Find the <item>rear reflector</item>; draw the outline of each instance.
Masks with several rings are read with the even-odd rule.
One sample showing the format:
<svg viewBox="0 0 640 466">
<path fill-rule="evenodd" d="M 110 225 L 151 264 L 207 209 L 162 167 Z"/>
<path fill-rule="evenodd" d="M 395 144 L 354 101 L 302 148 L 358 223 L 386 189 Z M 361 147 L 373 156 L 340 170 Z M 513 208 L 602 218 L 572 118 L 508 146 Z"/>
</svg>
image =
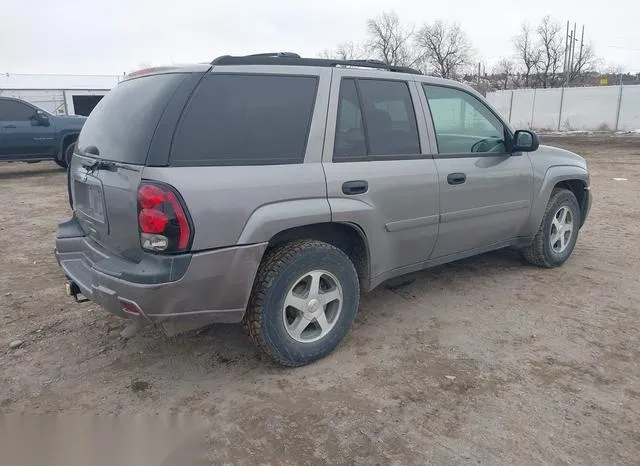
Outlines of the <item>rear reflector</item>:
<svg viewBox="0 0 640 466">
<path fill-rule="evenodd" d="M 130 314 L 138 315 L 142 314 L 142 311 L 139 306 L 135 303 L 131 301 L 125 300 L 121 298 L 119 298 L 120 305 L 122 310 Z"/>
</svg>

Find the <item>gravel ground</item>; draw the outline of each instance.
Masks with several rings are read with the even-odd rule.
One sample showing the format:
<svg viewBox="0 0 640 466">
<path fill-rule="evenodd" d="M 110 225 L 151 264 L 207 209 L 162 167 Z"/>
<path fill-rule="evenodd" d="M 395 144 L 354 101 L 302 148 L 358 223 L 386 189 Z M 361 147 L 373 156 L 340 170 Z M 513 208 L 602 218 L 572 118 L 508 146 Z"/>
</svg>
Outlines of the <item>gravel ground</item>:
<svg viewBox="0 0 640 466">
<path fill-rule="evenodd" d="M 571 259 L 560 269 L 542 270 L 523 264 L 515 253 L 503 250 L 425 271 L 412 284 L 396 289 L 381 288 L 364 297 L 355 325 L 339 349 L 324 360 L 300 369 L 283 369 L 272 364 L 250 345 L 240 326 L 221 325 L 171 339 L 149 326 L 128 342 L 118 337 L 123 323 L 90 303 L 76 304 L 64 295 L 63 278 L 52 253 L 56 227 L 69 216 L 64 173 L 51 163 L 0 165 L 0 258 L 0 404 L 2 413 L 85 413 L 155 416 L 178 414 L 205 422 L 185 449 L 202 459 L 202 464 L 577 464 L 638 464 L 640 456 L 640 183 L 640 137 L 545 137 L 545 141 L 586 155 L 591 171 L 595 203 Z"/>
</svg>

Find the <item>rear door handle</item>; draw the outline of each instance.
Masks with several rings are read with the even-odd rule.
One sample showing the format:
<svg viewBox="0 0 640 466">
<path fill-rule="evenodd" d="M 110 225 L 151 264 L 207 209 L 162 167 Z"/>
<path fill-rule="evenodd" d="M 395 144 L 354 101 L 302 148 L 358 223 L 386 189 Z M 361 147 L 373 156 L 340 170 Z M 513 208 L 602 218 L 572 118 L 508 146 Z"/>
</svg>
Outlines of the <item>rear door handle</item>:
<svg viewBox="0 0 640 466">
<path fill-rule="evenodd" d="M 457 185 L 462 184 L 466 182 L 466 175 L 463 173 L 452 173 L 447 176 L 447 180 L 448 184 L 453 185 Z"/>
<path fill-rule="evenodd" d="M 355 181 L 350 181 L 343 183 L 342 188 L 342 192 L 346 195 L 353 195 L 366 193 L 368 190 L 368 182 L 363 180 L 353 180 Z"/>
</svg>

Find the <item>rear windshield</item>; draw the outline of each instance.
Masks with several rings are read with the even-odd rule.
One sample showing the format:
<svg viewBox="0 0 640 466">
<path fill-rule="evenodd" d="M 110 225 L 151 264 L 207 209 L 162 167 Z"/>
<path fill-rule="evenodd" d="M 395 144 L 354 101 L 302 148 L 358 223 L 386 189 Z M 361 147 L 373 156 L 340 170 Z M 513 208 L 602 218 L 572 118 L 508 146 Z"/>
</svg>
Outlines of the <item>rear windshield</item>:
<svg viewBox="0 0 640 466">
<path fill-rule="evenodd" d="M 175 90 L 186 75 L 176 73 L 174 74 L 161 74 L 138 78 L 118 84 L 103 98 L 93 110 L 84 125 L 78 140 L 78 148 L 81 153 L 90 156 L 98 156 L 102 159 L 141 165 L 145 162 L 153 134 L 163 112 Z"/>
</svg>

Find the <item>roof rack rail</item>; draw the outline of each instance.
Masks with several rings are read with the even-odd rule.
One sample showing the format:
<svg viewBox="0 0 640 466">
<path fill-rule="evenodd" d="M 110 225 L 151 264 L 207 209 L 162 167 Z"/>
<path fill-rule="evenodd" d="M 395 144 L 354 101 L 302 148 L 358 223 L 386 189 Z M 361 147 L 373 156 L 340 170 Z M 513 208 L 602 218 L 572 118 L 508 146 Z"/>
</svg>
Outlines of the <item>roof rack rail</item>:
<svg viewBox="0 0 640 466">
<path fill-rule="evenodd" d="M 274 53 L 264 53 L 241 56 L 234 56 L 226 55 L 218 57 L 211 62 L 212 65 L 278 65 L 301 66 L 334 67 L 342 66 L 384 69 L 388 71 L 415 74 L 422 74 L 422 72 L 413 68 L 400 66 L 388 65 L 379 60 L 368 59 L 360 60 L 349 60 L 310 58 L 302 58 L 297 54 L 290 52 L 278 52 Z"/>
<path fill-rule="evenodd" d="M 284 57 L 301 58 L 301 56 L 296 53 L 290 52 L 274 52 L 272 53 L 262 53 L 247 55 L 249 57 Z"/>
</svg>

